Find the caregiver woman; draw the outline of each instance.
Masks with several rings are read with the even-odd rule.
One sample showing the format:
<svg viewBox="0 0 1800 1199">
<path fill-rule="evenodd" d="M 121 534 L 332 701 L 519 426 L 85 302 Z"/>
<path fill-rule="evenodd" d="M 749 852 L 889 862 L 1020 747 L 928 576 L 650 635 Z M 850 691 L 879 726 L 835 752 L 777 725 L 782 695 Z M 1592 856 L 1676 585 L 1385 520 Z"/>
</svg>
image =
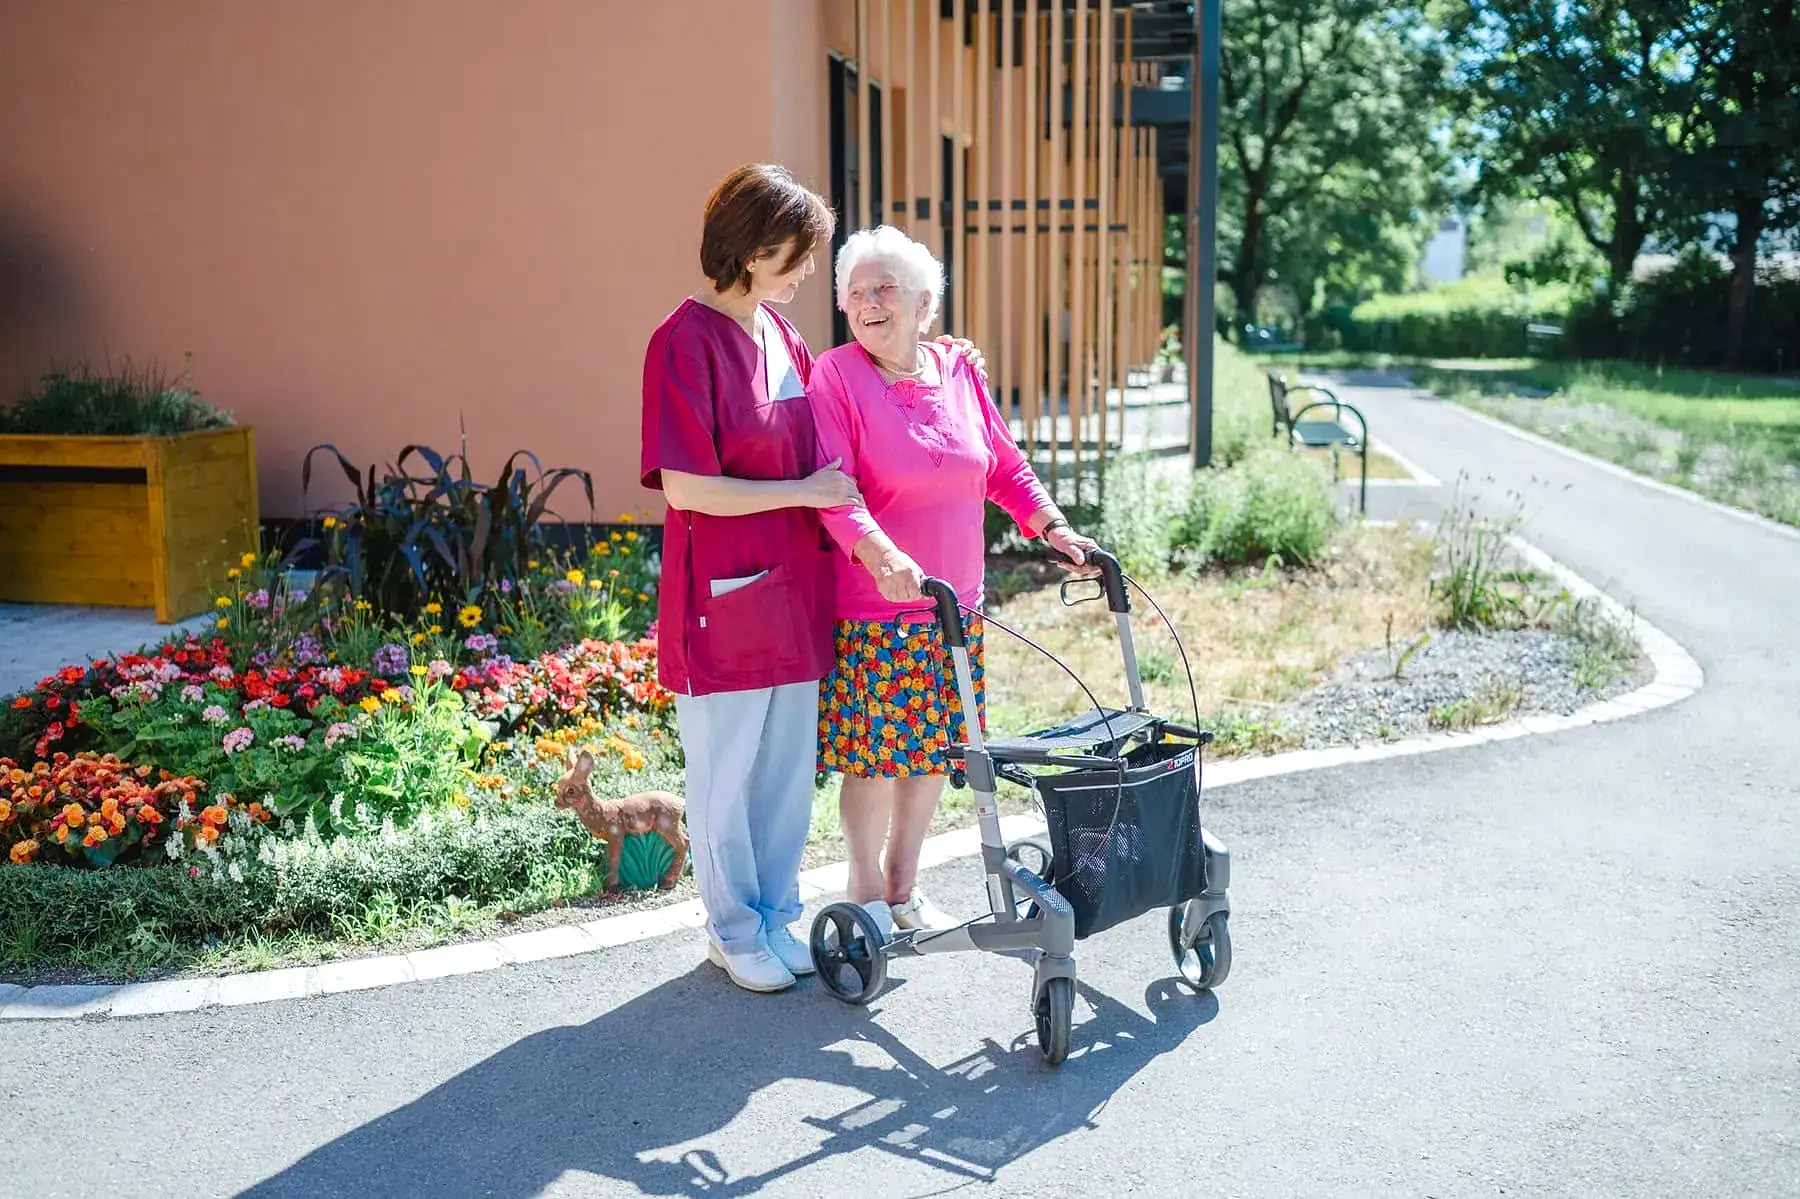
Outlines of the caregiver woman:
<svg viewBox="0 0 1800 1199">
<path fill-rule="evenodd" d="M 815 774 L 819 682 L 832 664 L 831 559 L 815 510 L 861 500 L 853 482 L 831 464 L 815 469 L 814 424 L 804 391 L 814 360 L 795 329 L 766 305 L 788 302 L 814 267 L 813 250 L 830 238 L 834 222 L 828 205 L 778 166 L 756 165 L 737 169 L 721 183 L 706 205 L 700 259 L 710 284 L 682 303 L 655 331 L 645 357 L 642 417 L 642 482 L 663 490 L 670 509 L 664 530 L 658 621 L 659 679 L 674 694 L 687 773 L 687 812 L 695 875 L 708 918 L 709 958 L 744 989 L 777 992 L 813 970 L 808 951 L 787 927 L 800 915 L 798 875 L 810 822 Z"/>
<path fill-rule="evenodd" d="M 948 747 L 965 739 L 955 681 L 933 619 L 921 613 L 921 583 L 927 574 L 949 582 L 966 609 L 980 608 L 984 577 L 984 504 L 992 499 L 1030 536 L 1041 536 L 1072 565 L 1082 564 L 1095 543 L 1075 533 L 1040 484 L 974 370 L 920 339 L 935 317 L 943 286 L 943 270 L 928 249 L 892 227 L 851 234 L 836 259 L 837 298 L 857 342 L 826 352 L 814 367 L 809 393 L 818 426 L 818 458 L 852 474 L 864 499 L 820 514 L 831 536 L 862 568 L 840 561 L 837 569 L 835 663 L 821 699 L 819 749 L 821 766 L 846 774 L 839 804 L 849 857 L 849 899 L 864 906 L 879 923 L 909 929 L 945 927 L 954 922 L 930 905 L 915 885 L 920 852 L 948 772 Z M 981 679 L 981 620 L 972 614 L 966 623 L 977 688 Z"/>
</svg>

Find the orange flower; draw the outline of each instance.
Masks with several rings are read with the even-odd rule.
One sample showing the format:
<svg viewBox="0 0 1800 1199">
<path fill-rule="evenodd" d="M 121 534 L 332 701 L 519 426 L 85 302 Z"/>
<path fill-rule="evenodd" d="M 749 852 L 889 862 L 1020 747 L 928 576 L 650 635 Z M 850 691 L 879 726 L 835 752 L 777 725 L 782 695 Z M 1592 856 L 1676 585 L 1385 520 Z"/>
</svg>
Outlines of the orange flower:
<svg viewBox="0 0 1800 1199">
<path fill-rule="evenodd" d="M 111 820 L 118 812 L 118 801 L 115 797 L 109 796 L 102 803 L 99 814 L 102 819 Z"/>
<path fill-rule="evenodd" d="M 95 847 L 107 839 L 107 832 L 97 824 L 90 827 L 82 842 L 85 847 Z"/>
<path fill-rule="evenodd" d="M 224 827 L 228 821 L 228 811 L 222 804 L 214 804 L 204 809 L 200 814 L 199 818 L 204 824 L 216 829 Z"/>
<path fill-rule="evenodd" d="M 12 812 L 12 807 L 10 802 L 4 799 L 0 799 L 0 823 L 4 823 L 10 819 Z"/>
<path fill-rule="evenodd" d="M 161 823 L 164 818 L 161 813 L 148 804 L 144 804 L 136 813 L 136 817 L 142 824 L 153 826 Z"/>
<path fill-rule="evenodd" d="M 35 840 L 28 839 L 17 843 L 12 846 L 10 853 L 11 861 L 15 864 L 23 865 L 29 863 L 34 859 L 40 844 Z"/>
<path fill-rule="evenodd" d="M 24 695 L 20 695 L 13 700 L 12 707 L 17 710 L 22 710 L 30 708 L 33 702 L 29 696 Z"/>
<path fill-rule="evenodd" d="M 86 818 L 85 813 L 79 804 L 70 802 L 65 806 L 62 813 L 66 825 L 70 827 L 79 827 L 84 823 Z"/>
<path fill-rule="evenodd" d="M 196 837 L 200 844 L 210 845 L 216 842 L 219 835 L 217 829 L 204 825 L 197 830 Z"/>
</svg>

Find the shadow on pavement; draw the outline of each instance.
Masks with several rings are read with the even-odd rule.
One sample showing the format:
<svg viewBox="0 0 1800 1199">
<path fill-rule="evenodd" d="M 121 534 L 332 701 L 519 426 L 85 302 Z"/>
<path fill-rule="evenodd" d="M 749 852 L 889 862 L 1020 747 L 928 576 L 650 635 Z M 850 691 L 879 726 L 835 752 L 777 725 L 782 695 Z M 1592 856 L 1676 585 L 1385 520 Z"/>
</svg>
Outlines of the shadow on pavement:
<svg viewBox="0 0 1800 1199">
<path fill-rule="evenodd" d="M 615 1180 L 652 1195 L 744 1195 L 830 1158 L 876 1147 L 927 1166 L 946 1184 L 981 1181 L 1045 1143 L 1089 1127 L 1122 1085 L 1218 1013 L 1212 993 L 1195 994 L 1173 980 L 1153 983 L 1144 994 L 1148 1017 L 1083 986 L 1070 1060 L 1054 1071 L 1042 1061 L 1028 1017 L 1021 1011 L 1021 1033 L 1005 1046 L 988 1039 L 973 1053 L 940 1069 L 913 1054 L 864 1010 L 840 1005 L 809 985 L 771 1001 L 732 995 L 722 1003 L 718 977 L 703 965 L 584 1025 L 552 1029 L 527 1037 L 410 1103 L 325 1145 L 243 1194 L 249 1197 L 367 1195 L 535 1197 L 567 1171 Z M 728 1129 L 764 1090 L 773 1090 L 753 1128 Z"/>
</svg>

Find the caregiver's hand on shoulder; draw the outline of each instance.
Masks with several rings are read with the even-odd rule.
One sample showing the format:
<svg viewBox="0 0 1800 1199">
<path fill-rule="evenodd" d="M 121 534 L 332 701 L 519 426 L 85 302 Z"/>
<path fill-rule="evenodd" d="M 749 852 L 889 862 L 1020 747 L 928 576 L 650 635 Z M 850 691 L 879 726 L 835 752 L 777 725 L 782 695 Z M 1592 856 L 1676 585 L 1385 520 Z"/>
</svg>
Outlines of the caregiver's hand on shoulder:
<svg viewBox="0 0 1800 1199">
<path fill-rule="evenodd" d="M 964 359 L 980 376 L 984 384 L 989 382 L 985 358 L 977 347 L 969 340 L 941 334 L 937 341 L 951 350 L 955 356 Z"/>
<path fill-rule="evenodd" d="M 800 482 L 800 494 L 805 507 L 824 508 L 863 504 L 863 500 L 855 480 L 840 470 L 841 458 L 828 463 Z"/>
</svg>

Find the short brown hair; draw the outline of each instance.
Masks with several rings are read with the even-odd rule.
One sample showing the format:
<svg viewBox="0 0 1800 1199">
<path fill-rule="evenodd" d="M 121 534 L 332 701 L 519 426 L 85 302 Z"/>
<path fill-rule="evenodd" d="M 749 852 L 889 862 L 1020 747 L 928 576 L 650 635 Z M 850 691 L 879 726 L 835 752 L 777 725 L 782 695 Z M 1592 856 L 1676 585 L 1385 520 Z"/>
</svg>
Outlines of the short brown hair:
<svg viewBox="0 0 1800 1199">
<path fill-rule="evenodd" d="M 702 269 L 719 293 L 750 285 L 749 262 L 790 242 L 793 247 L 781 269 L 789 270 L 822 243 L 828 242 L 836 223 L 827 201 L 798 183 L 786 168 L 772 164 L 750 164 L 736 169 L 719 184 L 706 204 L 700 257 Z"/>
</svg>

